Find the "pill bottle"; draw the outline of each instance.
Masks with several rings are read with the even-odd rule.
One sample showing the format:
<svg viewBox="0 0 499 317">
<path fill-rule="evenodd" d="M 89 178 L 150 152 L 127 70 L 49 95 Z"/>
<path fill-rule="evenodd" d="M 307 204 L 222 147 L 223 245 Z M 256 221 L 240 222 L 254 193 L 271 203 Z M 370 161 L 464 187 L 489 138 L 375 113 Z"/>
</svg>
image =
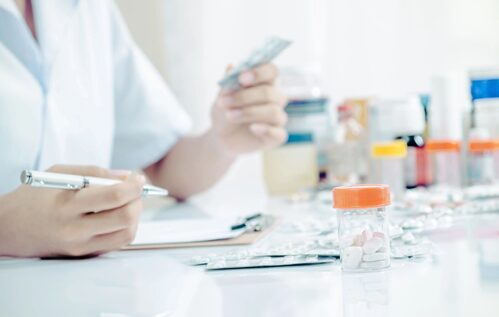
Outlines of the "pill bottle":
<svg viewBox="0 0 499 317">
<path fill-rule="evenodd" d="M 499 126 L 497 123 L 499 119 L 499 67 L 486 67 L 488 68 L 473 69 L 469 71 L 469 78 L 471 81 L 471 96 L 473 104 L 473 121 L 474 127 L 484 129 L 487 131 L 491 138 L 499 138 Z"/>
<path fill-rule="evenodd" d="M 402 98 L 375 99 L 371 102 L 369 110 L 369 139 L 372 144 L 378 142 L 389 142 L 395 140 L 405 141 L 407 147 L 405 151 L 403 178 L 404 178 L 405 188 L 414 188 L 420 186 L 427 186 L 429 182 L 428 161 L 425 149 L 425 144 L 423 135 L 425 131 L 425 111 L 418 96 L 413 95 Z M 399 192 L 398 187 L 390 186 L 394 192 Z M 373 151 L 371 147 L 367 147 L 369 151 Z M 374 182 L 371 178 L 369 181 Z M 372 173 L 372 169 L 368 172 Z"/>
<path fill-rule="evenodd" d="M 331 110 L 329 99 L 323 87 L 321 69 L 316 67 L 286 67 L 281 70 L 279 81 L 279 86 L 288 99 L 288 103 L 285 108 L 288 119 L 285 127 L 290 138 L 301 138 L 302 135 L 312 134 L 312 143 L 316 150 L 316 156 L 318 171 L 318 178 L 321 183 L 327 183 L 329 178 L 328 173 L 329 166 L 328 147 L 331 142 L 333 131 L 334 114 Z"/>
<path fill-rule="evenodd" d="M 340 250 L 340 255 L 342 270 L 346 272 L 359 272 L 378 271 L 390 267 L 390 243 L 388 229 L 388 221 L 386 208 L 391 202 L 389 185 L 356 185 L 354 186 L 344 186 L 333 189 L 333 206 L 337 212 L 338 222 L 338 235 Z"/>
<path fill-rule="evenodd" d="M 495 177 L 494 164 L 494 157 L 493 155 L 495 147 L 495 142 L 491 140 L 475 140 L 469 140 L 468 154 L 469 152 L 468 163 L 468 178 L 471 185 L 486 184 L 493 183 Z"/>
<path fill-rule="evenodd" d="M 496 139 L 492 142 L 494 142 L 494 148 L 493 152 L 494 162 L 494 183 L 499 183 L 499 139 Z"/>
<path fill-rule="evenodd" d="M 429 154 L 431 163 L 430 163 L 433 181 L 432 186 L 445 187 L 458 188 L 462 186 L 461 171 L 460 146 L 460 142 L 456 140 L 440 139 L 431 139 L 427 141 L 426 149 Z"/>
<path fill-rule="evenodd" d="M 390 187 L 396 201 L 397 200 L 402 199 L 405 192 L 404 164 L 404 160 L 407 154 L 407 146 L 404 141 L 398 140 L 400 141 L 383 142 L 373 143 L 371 147 L 371 160 L 369 170 L 369 183 L 375 183 L 386 184 Z"/>
<path fill-rule="evenodd" d="M 329 148 L 329 172 L 331 183 L 343 184 L 357 184 L 366 180 L 368 157 L 365 152 L 365 147 L 366 131 L 354 112 L 355 109 L 353 104 L 344 103 L 338 107 L 338 123 L 335 130 L 334 139 Z"/>
<path fill-rule="evenodd" d="M 311 134 L 303 134 L 301 135 L 295 134 L 290 136 L 285 144 L 277 148 L 268 150 L 263 152 L 263 169 L 264 179 L 268 193 L 275 196 L 291 195 L 301 191 L 316 187 L 318 183 L 317 149 L 313 143 L 313 138 Z"/>
<path fill-rule="evenodd" d="M 426 187 L 430 185 L 431 180 L 431 176 L 429 171 L 428 154 L 426 150 L 424 139 L 422 135 L 405 135 L 396 137 L 397 140 L 403 140 L 407 145 L 407 155 L 404 163 L 405 167 L 404 169 L 406 189 L 413 189 L 419 187 Z"/>
</svg>

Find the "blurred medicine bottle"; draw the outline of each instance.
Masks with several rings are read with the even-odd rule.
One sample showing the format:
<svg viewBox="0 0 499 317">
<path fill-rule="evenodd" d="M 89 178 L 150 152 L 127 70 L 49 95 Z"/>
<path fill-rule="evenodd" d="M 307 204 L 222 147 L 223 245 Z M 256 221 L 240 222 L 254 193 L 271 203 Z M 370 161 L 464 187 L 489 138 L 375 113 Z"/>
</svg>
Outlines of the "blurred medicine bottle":
<svg viewBox="0 0 499 317">
<path fill-rule="evenodd" d="M 471 185 L 477 185 L 490 184 L 494 182 L 495 178 L 494 153 L 497 146 L 496 142 L 492 140 L 486 140 L 470 139 L 468 145 L 468 178 Z"/>
<path fill-rule="evenodd" d="M 280 81 L 280 85 L 282 90 L 288 98 L 288 103 L 285 109 L 288 116 L 288 120 L 286 128 L 291 139 L 309 133 L 312 137 L 312 142 L 317 151 L 317 162 L 319 182 L 327 182 L 328 178 L 328 163 L 327 146 L 332 137 L 332 123 L 334 114 L 331 112 L 329 98 L 324 91 L 320 70 L 312 67 L 290 68 L 281 68 Z"/>
<path fill-rule="evenodd" d="M 426 187 L 430 185 L 431 181 L 431 172 L 429 159 L 424 138 L 425 128 L 425 117 L 424 110 L 421 104 L 420 98 L 408 98 L 407 103 L 400 108 L 401 112 L 400 120 L 404 123 L 399 128 L 398 134 L 394 139 L 404 141 L 407 146 L 407 156 L 405 160 L 405 185 L 407 189 L 412 189 L 418 187 Z"/>
<path fill-rule="evenodd" d="M 461 142 L 457 140 L 443 139 L 429 139 L 426 146 L 430 159 L 430 164 L 433 177 L 432 182 L 432 186 L 447 188 L 460 188 L 462 185 L 461 170 L 461 153 L 460 155 Z"/>
<path fill-rule="evenodd" d="M 405 142 L 401 140 L 395 141 L 373 143 L 371 149 L 370 174 L 369 182 L 373 184 L 384 184 L 388 185 L 395 201 L 403 200 L 406 188 L 404 178 L 405 169 L 404 168 L 404 160 L 407 156 L 408 148 Z"/>
<path fill-rule="evenodd" d="M 469 72 L 471 97 L 472 101 L 472 128 L 477 128 L 486 131 L 487 136 L 492 139 L 499 138 L 499 68 L 485 68 L 481 69 L 476 69 Z"/>
<path fill-rule="evenodd" d="M 299 135 L 295 134 L 289 136 L 287 143 L 282 146 L 275 149 L 268 150 L 263 153 L 264 179 L 269 195 L 292 195 L 302 191 L 308 190 L 317 186 L 319 176 L 317 162 L 317 151 L 312 141 L 311 133 Z"/>
<path fill-rule="evenodd" d="M 329 145 L 328 153 L 329 161 L 329 173 L 331 182 L 339 184 L 356 184 L 365 180 L 367 172 L 367 156 L 364 150 L 364 146 L 366 141 L 366 131 L 365 126 L 359 120 L 357 104 L 346 101 L 338 107 L 338 123 L 334 131 L 334 138 Z"/>
</svg>

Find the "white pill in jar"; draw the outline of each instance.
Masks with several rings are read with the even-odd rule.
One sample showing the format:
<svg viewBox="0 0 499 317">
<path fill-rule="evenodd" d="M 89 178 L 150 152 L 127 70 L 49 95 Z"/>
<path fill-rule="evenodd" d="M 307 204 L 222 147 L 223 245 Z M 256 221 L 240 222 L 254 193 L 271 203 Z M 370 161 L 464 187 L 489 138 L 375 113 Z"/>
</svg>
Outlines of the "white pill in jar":
<svg viewBox="0 0 499 317">
<path fill-rule="evenodd" d="M 360 266 L 361 268 L 370 269 L 382 269 L 387 267 L 388 265 L 389 267 L 389 260 L 382 260 L 382 261 L 364 262 L 362 262 Z"/>
<path fill-rule="evenodd" d="M 363 248 L 364 253 L 369 254 L 375 253 L 377 251 L 382 247 L 384 246 L 384 239 L 377 237 L 373 237 L 373 238 L 369 240 L 364 243 Z"/>
<path fill-rule="evenodd" d="M 341 257 L 342 265 L 349 268 L 357 268 L 361 262 L 363 254 L 362 247 L 356 246 L 351 246 L 343 249 L 343 253 L 341 253 Z"/>
<path fill-rule="evenodd" d="M 369 254 L 365 254 L 362 258 L 362 259 L 364 262 L 368 262 L 379 261 L 389 259 L 389 254 L 385 252 L 377 252 L 379 253 Z"/>
</svg>

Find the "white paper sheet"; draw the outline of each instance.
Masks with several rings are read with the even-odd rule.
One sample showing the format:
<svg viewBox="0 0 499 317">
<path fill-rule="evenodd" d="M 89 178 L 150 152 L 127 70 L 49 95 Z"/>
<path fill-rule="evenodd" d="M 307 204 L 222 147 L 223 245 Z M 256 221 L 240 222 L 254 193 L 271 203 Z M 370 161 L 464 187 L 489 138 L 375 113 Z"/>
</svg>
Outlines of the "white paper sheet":
<svg viewBox="0 0 499 317">
<path fill-rule="evenodd" d="M 245 229 L 231 230 L 230 228 L 236 221 L 236 219 L 216 218 L 218 219 L 188 220 L 177 220 L 157 221 L 140 223 L 137 232 L 135 239 L 131 245 L 147 245 L 154 244 L 183 243 L 209 241 L 219 240 L 233 238 L 237 237 L 244 233 Z"/>
</svg>

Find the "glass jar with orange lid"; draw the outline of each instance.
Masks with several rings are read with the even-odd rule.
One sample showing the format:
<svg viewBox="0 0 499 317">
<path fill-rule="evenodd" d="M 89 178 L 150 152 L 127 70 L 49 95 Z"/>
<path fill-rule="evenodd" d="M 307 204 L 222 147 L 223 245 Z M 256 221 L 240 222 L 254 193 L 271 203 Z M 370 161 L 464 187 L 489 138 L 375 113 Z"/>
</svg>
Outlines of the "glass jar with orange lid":
<svg viewBox="0 0 499 317">
<path fill-rule="evenodd" d="M 480 140 L 476 139 L 469 141 L 468 148 L 469 153 L 468 160 L 468 176 L 470 185 L 487 184 L 493 183 L 495 178 L 494 157 L 494 153 L 496 146 L 495 140 Z"/>
<path fill-rule="evenodd" d="M 338 222 L 338 234 L 340 250 L 340 255 L 342 270 L 348 272 L 362 272 L 383 270 L 390 266 L 390 242 L 388 229 L 389 227 L 386 208 L 391 203 L 391 199 L 389 186 L 385 185 L 358 185 L 354 186 L 344 186 L 333 189 L 333 206 L 337 212 Z"/>
<path fill-rule="evenodd" d="M 429 154 L 431 162 L 432 185 L 436 186 L 458 188 L 462 186 L 460 149 L 461 145 L 460 141 L 447 139 L 431 139 L 427 141 L 426 150 Z"/>
</svg>

